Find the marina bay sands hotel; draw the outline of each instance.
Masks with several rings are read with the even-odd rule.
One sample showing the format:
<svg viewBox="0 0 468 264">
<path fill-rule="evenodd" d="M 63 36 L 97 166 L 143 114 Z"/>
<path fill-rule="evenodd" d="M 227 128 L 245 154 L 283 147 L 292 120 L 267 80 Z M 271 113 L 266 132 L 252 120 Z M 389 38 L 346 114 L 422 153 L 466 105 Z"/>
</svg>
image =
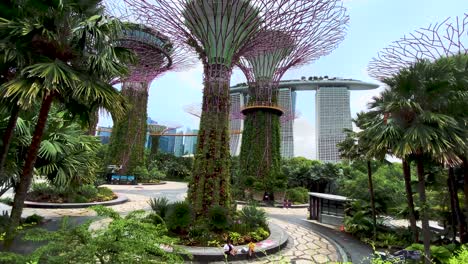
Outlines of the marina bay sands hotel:
<svg viewBox="0 0 468 264">
<path fill-rule="evenodd" d="M 284 112 L 281 123 L 281 151 L 282 157 L 290 158 L 294 156 L 294 145 L 293 126 L 294 122 L 297 91 L 303 91 L 316 90 L 316 125 L 315 127 L 317 159 L 326 162 L 338 162 L 340 159 L 338 150 L 336 144 L 342 141 L 345 137 L 344 128 L 352 129 L 352 124 L 350 106 L 350 91 L 355 90 L 368 90 L 378 88 L 378 85 L 351 79 L 330 78 L 326 77 L 309 77 L 309 79 L 281 81 L 279 85 L 278 97 L 280 106 Z M 239 113 L 244 105 L 249 101 L 247 84 L 239 84 L 230 88 L 231 104 L 231 115 Z M 230 147 L 231 155 L 238 155 L 240 151 L 241 135 L 237 134 L 231 135 Z M 243 120 L 239 118 L 231 118 L 230 125 L 230 130 L 242 130 L 243 126 Z"/>
</svg>

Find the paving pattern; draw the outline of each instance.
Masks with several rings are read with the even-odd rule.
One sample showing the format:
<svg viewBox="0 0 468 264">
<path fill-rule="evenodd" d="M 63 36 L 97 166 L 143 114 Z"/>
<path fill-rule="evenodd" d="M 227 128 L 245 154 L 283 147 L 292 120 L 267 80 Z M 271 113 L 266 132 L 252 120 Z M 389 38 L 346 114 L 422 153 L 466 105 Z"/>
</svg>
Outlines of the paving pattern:
<svg viewBox="0 0 468 264">
<path fill-rule="evenodd" d="M 287 247 L 278 253 L 260 259 L 245 261 L 236 261 L 232 263 L 294 263 L 298 264 L 307 263 L 326 263 L 335 262 L 340 259 L 336 249 L 330 242 L 319 234 L 311 230 L 284 219 L 280 220 L 273 217 L 268 220 L 285 229 L 290 236 Z M 167 184 L 161 185 L 147 185 L 143 186 L 121 185 L 107 185 L 112 190 L 129 198 L 129 202 L 123 204 L 111 206 L 110 207 L 122 214 L 126 214 L 132 211 L 141 209 L 146 210 L 150 209 L 148 202 L 152 197 L 166 197 L 171 201 L 184 200 L 186 195 L 187 187 L 185 183 L 168 182 Z M 47 209 L 25 208 L 23 216 L 27 216 L 35 213 L 50 219 L 55 219 L 65 216 L 95 216 L 94 210 L 86 209 Z M 307 217 L 307 210 L 303 208 L 299 209 L 266 208 L 268 215 L 279 215 L 293 217 Z M 8 206 L 0 204 L 0 211 L 5 210 L 11 210 Z"/>
</svg>

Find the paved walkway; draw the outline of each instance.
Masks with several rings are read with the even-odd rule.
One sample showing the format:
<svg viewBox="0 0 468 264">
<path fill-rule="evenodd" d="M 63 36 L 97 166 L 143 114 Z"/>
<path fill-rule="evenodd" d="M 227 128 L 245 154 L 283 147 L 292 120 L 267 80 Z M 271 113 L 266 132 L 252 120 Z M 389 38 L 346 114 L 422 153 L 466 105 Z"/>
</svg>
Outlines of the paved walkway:
<svg viewBox="0 0 468 264">
<path fill-rule="evenodd" d="M 266 210 L 270 221 L 284 228 L 290 236 L 287 247 L 279 253 L 255 260 L 248 261 L 237 261 L 232 263 L 328 263 L 346 260 L 356 263 L 363 263 L 359 261 L 371 251 L 360 243 L 340 232 L 324 226 L 308 222 L 305 219 L 308 214 L 306 208 L 296 209 L 268 208 L 267 206 Z M 105 185 L 115 192 L 127 196 L 130 201 L 126 203 L 109 207 L 122 214 L 126 214 L 134 210 L 151 210 L 148 201 L 153 197 L 166 197 L 171 201 L 176 201 L 185 199 L 187 190 L 187 183 L 169 182 L 167 184 L 161 185 L 146 185 L 142 186 L 124 185 Z M 96 214 L 90 209 L 47 209 L 25 208 L 23 216 L 27 216 L 35 213 L 51 220 L 51 225 L 57 225 L 61 217 L 66 216 L 70 216 L 78 223 L 83 222 Z M 0 203 L 0 211 L 5 210 L 9 211 L 10 207 Z"/>
</svg>

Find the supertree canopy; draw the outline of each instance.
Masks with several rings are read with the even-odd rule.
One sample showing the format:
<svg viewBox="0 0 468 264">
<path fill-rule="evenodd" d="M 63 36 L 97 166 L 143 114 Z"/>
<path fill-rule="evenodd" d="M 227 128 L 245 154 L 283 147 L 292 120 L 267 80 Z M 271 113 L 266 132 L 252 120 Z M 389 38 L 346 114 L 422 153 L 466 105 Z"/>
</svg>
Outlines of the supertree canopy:
<svg viewBox="0 0 468 264">
<path fill-rule="evenodd" d="M 272 25 L 262 30 L 246 45 L 250 46 L 238 62 L 239 68 L 245 73 L 249 86 L 249 100 L 246 107 L 242 111 L 245 116 L 240 157 L 240 166 L 243 179 L 241 183 L 244 187 L 272 193 L 285 188 L 287 182 L 280 172 L 280 117 L 283 113 L 278 104 L 277 87 L 280 79 L 288 69 L 305 64 L 329 53 L 344 39 L 348 17 L 339 0 L 332 1 L 328 0 L 300 0 L 294 2 L 293 12 L 284 15 L 281 23 Z"/>
<path fill-rule="evenodd" d="M 130 74 L 127 78 L 120 80 L 115 80 L 114 83 L 122 83 L 122 93 L 126 98 L 129 105 L 129 109 L 125 117 L 120 121 L 114 120 L 114 125 L 110 140 L 109 153 L 109 164 L 123 165 L 120 173 L 130 173 L 138 166 L 144 165 L 144 153 L 147 129 L 147 115 L 148 93 L 151 81 L 163 73 L 172 70 L 189 65 L 188 60 L 181 56 L 181 51 L 175 47 L 168 38 L 153 28 L 133 23 L 127 23 L 117 44 L 115 44 L 130 50 L 135 54 L 136 59 L 136 63 L 130 67 Z"/>
<path fill-rule="evenodd" d="M 461 17 L 457 17 L 454 19 L 448 18 L 441 22 L 418 30 L 394 42 L 378 54 L 378 56 L 372 59 L 368 66 L 368 71 L 369 75 L 376 79 L 381 80 L 392 76 L 398 73 L 401 69 L 409 67 L 417 61 L 423 59 L 428 59 L 432 61 L 436 60 L 442 57 L 447 57 L 458 54 L 468 54 L 468 13 Z"/>
<path fill-rule="evenodd" d="M 230 209 L 229 135 L 228 131 L 229 115 L 229 89 L 232 67 L 246 49 L 246 44 L 262 28 L 271 23 L 278 23 L 279 12 L 293 12 L 281 6 L 293 1 L 245 0 L 130 0 L 126 0 L 130 7 L 138 11 L 139 16 L 165 30 L 164 33 L 174 38 L 176 42 L 188 45 L 197 53 L 204 66 L 204 84 L 202 108 L 198 140 L 197 152 L 195 156 L 193 176 L 189 186 L 188 198 L 197 216 L 205 216 L 210 207 L 217 205 Z"/>
</svg>

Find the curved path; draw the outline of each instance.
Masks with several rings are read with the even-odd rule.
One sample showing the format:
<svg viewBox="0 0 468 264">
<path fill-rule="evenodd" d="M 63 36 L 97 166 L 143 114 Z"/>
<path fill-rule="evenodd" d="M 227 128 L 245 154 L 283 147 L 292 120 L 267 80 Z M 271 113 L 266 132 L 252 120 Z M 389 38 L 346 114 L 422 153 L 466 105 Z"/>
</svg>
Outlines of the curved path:
<svg viewBox="0 0 468 264">
<path fill-rule="evenodd" d="M 305 220 L 308 214 L 306 208 L 296 209 L 268 208 L 262 208 L 267 211 L 270 221 L 284 228 L 290 236 L 286 249 L 276 254 L 255 260 L 247 261 L 236 261 L 232 263 L 329 263 L 347 261 L 351 261 L 354 263 L 362 263 L 368 261 L 361 261 L 372 252 L 370 249 L 346 234 L 330 228 Z M 167 197 L 171 202 L 185 199 L 187 190 L 187 183 L 169 182 L 167 184 L 161 185 L 105 185 L 115 192 L 129 197 L 129 202 L 122 204 L 109 207 L 124 215 L 132 211 L 140 209 L 147 210 L 151 210 L 148 201 L 154 197 Z M 71 216 L 75 223 L 80 223 L 86 221 L 91 216 L 96 216 L 95 212 L 90 209 L 85 208 L 79 209 L 47 209 L 25 208 L 23 215 L 24 217 L 36 213 L 50 220 L 47 228 L 52 230 L 59 226 L 60 219 L 64 216 Z M 0 211 L 5 210 L 10 210 L 10 207 L 0 203 Z M 27 247 L 20 251 L 29 251 L 27 245 L 23 245 Z"/>
</svg>

